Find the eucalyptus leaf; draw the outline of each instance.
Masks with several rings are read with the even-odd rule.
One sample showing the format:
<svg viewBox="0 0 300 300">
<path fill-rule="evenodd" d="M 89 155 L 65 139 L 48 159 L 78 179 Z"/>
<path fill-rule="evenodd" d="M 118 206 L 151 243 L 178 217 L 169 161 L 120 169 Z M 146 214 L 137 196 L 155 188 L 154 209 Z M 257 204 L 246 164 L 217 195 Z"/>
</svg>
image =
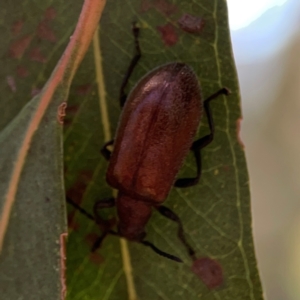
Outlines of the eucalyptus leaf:
<svg viewBox="0 0 300 300">
<path fill-rule="evenodd" d="M 121 111 L 118 100 L 120 86 L 134 53 L 134 41 L 131 30 L 132 22 L 136 22 L 140 29 L 140 43 L 142 56 L 130 79 L 128 93 L 140 78 L 154 68 L 168 62 L 177 61 L 183 62 L 192 67 L 199 78 L 205 98 L 224 86 L 231 90 L 231 95 L 214 100 L 211 105 L 216 129 L 215 140 L 202 152 L 203 162 L 203 171 L 200 183 L 194 187 L 183 189 L 172 189 L 164 204 L 180 215 L 188 240 L 196 250 L 197 257 L 207 258 L 221 268 L 222 279 L 217 287 L 212 288 L 191 270 L 192 262 L 176 235 L 176 225 L 155 212 L 146 228 L 147 239 L 163 250 L 184 259 L 184 263 L 180 264 L 159 256 L 148 248 L 136 243 L 125 242 L 114 236 L 107 236 L 96 253 L 91 253 L 91 247 L 102 232 L 95 223 L 70 206 L 69 211 L 70 233 L 67 254 L 67 274 L 68 300 L 95 299 L 206 299 L 246 299 L 263 299 L 253 246 L 248 175 L 246 167 L 244 151 L 238 137 L 241 115 L 238 82 L 231 49 L 226 2 L 222 0 L 182 1 L 176 0 L 134 1 L 114 0 L 107 3 L 101 22 L 99 32 L 75 79 L 71 93 L 65 129 L 65 164 L 66 188 L 68 196 L 91 214 L 95 201 L 113 196 L 114 192 L 105 181 L 107 163 L 100 153 L 102 145 L 114 136 Z M 196 173 L 194 158 L 189 154 L 178 177 L 189 177 Z M 114 208 L 103 210 L 102 216 L 113 221 L 116 217 Z M 205 117 L 196 137 L 201 137 L 208 133 L 207 121 Z M 187 30 L 190 25 L 200 29 Z"/>
</svg>

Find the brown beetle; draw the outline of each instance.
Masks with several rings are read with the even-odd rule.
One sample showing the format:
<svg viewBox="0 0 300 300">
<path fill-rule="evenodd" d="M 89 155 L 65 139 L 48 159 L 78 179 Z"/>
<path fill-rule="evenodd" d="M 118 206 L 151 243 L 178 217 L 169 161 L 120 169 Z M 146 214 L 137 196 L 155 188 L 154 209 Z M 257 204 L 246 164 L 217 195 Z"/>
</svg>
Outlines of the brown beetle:
<svg viewBox="0 0 300 300">
<path fill-rule="evenodd" d="M 179 187 L 187 187 L 197 184 L 201 175 L 201 161 L 200 150 L 211 142 L 214 136 L 214 127 L 209 105 L 211 100 L 222 94 L 228 95 L 229 91 L 225 87 L 204 101 L 202 99 L 200 86 L 196 75 L 190 67 L 183 63 L 170 63 L 155 69 L 142 78 L 132 90 L 127 98 L 124 90 L 135 65 L 140 57 L 140 50 L 138 40 L 139 29 L 134 26 L 133 30 L 135 38 L 137 54 L 132 61 L 121 88 L 120 98 L 121 106 L 125 103 L 123 109 L 115 139 L 105 144 L 101 152 L 110 161 L 106 175 L 107 183 L 119 191 L 116 199 L 112 198 L 96 202 L 94 212 L 97 223 L 102 223 L 98 210 L 116 205 L 118 217 L 118 232 L 114 232 L 110 228 L 106 228 L 104 233 L 94 246 L 94 250 L 99 246 L 103 239 L 108 233 L 118 235 L 132 241 L 139 242 L 152 248 L 156 253 L 176 261 L 182 260 L 160 250 L 148 241 L 144 240 L 146 234 L 144 230 L 154 208 L 158 210 L 161 214 L 174 221 L 179 225 L 178 236 L 188 250 L 189 254 L 193 257 L 195 253 L 186 241 L 180 219 L 176 214 L 166 207 L 161 205 L 167 197 L 172 186 Z M 187 178 L 175 180 L 178 172 L 189 150 L 194 151 L 197 167 L 197 175 L 193 178 Z M 193 141 L 203 113 L 203 107 L 207 115 L 210 133 L 197 141 Z M 112 154 L 107 147 L 111 144 L 115 145 Z"/>
</svg>

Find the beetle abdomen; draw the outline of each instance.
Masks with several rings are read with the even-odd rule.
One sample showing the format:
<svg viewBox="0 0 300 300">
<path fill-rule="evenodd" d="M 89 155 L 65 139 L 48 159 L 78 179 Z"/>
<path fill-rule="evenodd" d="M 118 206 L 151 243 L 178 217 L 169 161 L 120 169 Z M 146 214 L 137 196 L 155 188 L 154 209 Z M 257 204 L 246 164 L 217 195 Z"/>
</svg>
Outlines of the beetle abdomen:
<svg viewBox="0 0 300 300">
<path fill-rule="evenodd" d="M 132 91 L 127 100 L 122 113 L 115 139 L 114 148 L 107 173 L 107 180 L 110 185 L 130 195 L 139 197 L 150 201 L 161 202 L 166 198 L 182 163 L 193 141 L 202 113 L 202 101 L 200 87 L 196 75 L 187 65 L 180 63 L 170 63 L 154 70 L 141 79 Z"/>
</svg>

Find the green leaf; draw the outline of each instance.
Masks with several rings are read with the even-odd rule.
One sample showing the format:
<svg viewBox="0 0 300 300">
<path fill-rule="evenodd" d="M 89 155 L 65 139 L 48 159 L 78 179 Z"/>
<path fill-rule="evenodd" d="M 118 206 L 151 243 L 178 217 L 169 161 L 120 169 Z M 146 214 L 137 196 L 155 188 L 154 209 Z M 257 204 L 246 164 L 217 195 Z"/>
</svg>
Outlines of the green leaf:
<svg viewBox="0 0 300 300">
<path fill-rule="evenodd" d="M 1 20 L 7 19 L 7 27 L 13 21 L 8 34 L 10 40 L 6 48 L 2 49 L 7 68 L 2 69 L 2 76 L 6 78 L 2 94 L 0 105 L 4 113 L 4 126 L 0 134 L 0 249 L 1 256 L 0 265 L 1 270 L 0 283 L 3 299 L 63 299 L 65 295 L 65 244 L 66 230 L 65 197 L 63 175 L 62 130 L 63 119 L 71 81 L 78 66 L 88 47 L 99 21 L 105 0 L 86 0 L 75 31 L 62 57 L 57 64 L 41 54 L 42 49 L 48 45 L 40 40 L 55 43 L 59 37 L 52 28 L 57 11 L 52 7 L 44 8 L 43 14 L 38 18 L 33 20 L 33 29 L 24 16 L 19 20 L 18 10 L 8 5 L 2 14 Z M 16 102 L 21 96 L 28 99 L 32 82 L 28 79 L 33 60 L 44 64 L 48 62 L 54 69 L 50 77 L 36 96 L 25 105 L 21 101 L 14 107 L 20 110 L 16 113 L 5 100 L 10 97 Z M 28 94 L 20 94 L 22 80 Z M 41 65 L 31 69 L 37 74 L 41 69 Z M 24 57 L 24 63 L 16 66 Z M 28 58 L 31 64 L 26 65 Z M 38 40 L 38 46 L 34 43 Z M 49 57 L 54 53 L 48 53 Z"/>
<path fill-rule="evenodd" d="M 191 66 L 199 77 L 205 98 L 225 85 L 233 92 L 230 96 L 217 98 L 211 105 L 216 128 L 215 141 L 202 151 L 203 165 L 201 182 L 197 186 L 184 189 L 172 189 L 165 204 L 179 215 L 182 221 L 188 240 L 196 250 L 196 257 L 206 257 L 220 268 L 223 275 L 217 288 L 209 288 L 191 269 L 192 262 L 176 235 L 176 225 L 154 212 L 146 229 L 147 239 L 163 250 L 184 259 L 184 264 L 175 263 L 159 256 L 149 249 L 139 244 L 121 241 L 118 237 L 108 236 L 95 254 L 90 251 L 92 244 L 102 232 L 94 223 L 79 212 L 69 207 L 70 231 L 67 254 L 67 275 L 68 299 L 144 299 L 231 299 L 262 299 L 262 290 L 257 270 L 252 238 L 248 176 L 243 149 L 238 138 L 241 114 L 238 85 L 232 53 L 228 26 L 226 2 L 222 0 L 182 1 L 176 0 L 108 1 L 100 26 L 99 41 L 95 39 L 93 45 L 80 68 L 73 85 L 65 126 L 65 172 L 67 194 L 91 214 L 95 201 L 112 196 L 113 192 L 105 181 L 107 163 L 100 153 L 100 149 L 105 142 L 112 138 L 117 127 L 120 111 L 118 100 L 119 89 L 125 73 L 134 54 L 134 42 L 131 30 L 132 21 L 136 21 L 141 30 L 140 40 L 142 56 L 130 80 L 128 92 L 139 79 L 153 68 L 171 61 L 182 61 Z M 177 22 L 185 14 L 203 18 L 204 25 L 200 32 L 193 34 L 181 29 Z M 189 154 L 178 177 L 191 176 L 196 172 L 193 156 Z M 201 137 L 209 131 L 205 117 L 197 136 Z M 115 216 L 115 209 L 103 210 L 103 217 L 111 218 Z M 126 255 L 127 246 L 130 259 Z"/>
<path fill-rule="evenodd" d="M 50 296 L 57 300 L 60 296 L 62 288 L 60 279 L 62 270 L 63 260 L 60 256 L 61 247 L 64 247 L 64 236 L 66 232 L 66 226 L 64 209 L 64 193 L 62 167 L 62 146 L 61 135 L 62 127 L 56 120 L 57 102 L 52 104 L 42 120 L 33 139 L 29 144 L 29 152 L 25 159 L 24 166 L 19 181 L 15 177 L 15 171 L 20 164 L 20 150 L 26 142 L 30 126 L 40 103 L 40 97 L 35 97 L 0 134 L 0 161 L 1 219 L 7 217 L 8 226 L 1 255 L 0 269 L 1 267 L 0 284 L 4 289 L 3 299 L 39 299 Z M 15 187 L 18 193 L 8 201 L 6 196 Z M 1 233 L 5 229 L 4 222 L 1 222 Z"/>
</svg>

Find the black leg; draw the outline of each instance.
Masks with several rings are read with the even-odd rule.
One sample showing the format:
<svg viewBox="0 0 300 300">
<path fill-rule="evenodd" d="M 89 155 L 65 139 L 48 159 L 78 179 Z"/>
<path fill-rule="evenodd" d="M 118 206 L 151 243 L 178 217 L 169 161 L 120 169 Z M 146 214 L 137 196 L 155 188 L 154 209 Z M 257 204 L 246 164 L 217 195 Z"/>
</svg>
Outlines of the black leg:
<svg viewBox="0 0 300 300">
<path fill-rule="evenodd" d="M 139 28 L 137 27 L 135 21 L 132 26 L 132 31 L 134 36 L 135 44 L 135 55 L 131 61 L 131 62 L 127 71 L 124 77 L 120 90 L 120 97 L 119 95 L 120 106 L 123 107 L 126 101 L 127 96 L 125 92 L 125 89 L 127 85 L 129 79 L 131 75 L 141 56 L 141 52 L 139 44 L 139 39 L 138 41 L 139 35 Z"/>
<path fill-rule="evenodd" d="M 109 233 L 110 229 L 111 231 L 112 224 L 110 220 L 105 220 L 100 216 L 99 211 L 100 210 L 105 208 L 109 208 L 114 206 L 115 204 L 115 199 L 113 198 L 107 198 L 96 202 L 94 205 L 93 210 L 95 221 L 99 226 L 104 233 Z"/>
<path fill-rule="evenodd" d="M 101 228 L 103 232 L 101 236 L 96 240 L 91 249 L 91 253 L 95 251 L 100 247 L 102 242 L 108 234 L 115 235 L 119 235 L 118 233 L 112 230 L 111 229 L 111 225 L 109 221 L 105 220 L 102 219 L 98 213 L 98 209 L 113 207 L 115 204 L 115 200 L 114 198 L 110 198 L 104 199 L 95 203 L 94 206 L 94 216 L 89 213 L 81 207 L 69 197 L 66 197 L 67 202 L 69 203 L 75 208 L 88 218 L 98 224 L 100 228 Z"/>
<path fill-rule="evenodd" d="M 68 203 L 72 205 L 72 206 L 78 210 L 84 215 L 90 219 L 94 221 L 95 221 L 95 219 L 92 215 L 82 208 L 75 202 L 70 198 L 66 196 L 66 199 Z"/>
<path fill-rule="evenodd" d="M 112 234 L 116 233 L 111 230 L 111 223 L 107 220 L 102 219 L 98 212 L 99 209 L 108 208 L 113 207 L 115 204 L 115 199 L 113 198 L 106 198 L 95 203 L 93 209 L 95 221 L 99 226 L 103 232 L 99 237 L 94 243 L 91 249 L 91 252 L 95 252 L 101 245 L 103 241 L 106 237 L 108 234 Z"/>
<path fill-rule="evenodd" d="M 177 187 L 187 187 L 195 185 L 199 182 L 201 175 L 202 168 L 201 159 L 201 151 L 199 151 L 208 145 L 213 141 L 215 131 L 212 113 L 209 105 L 210 101 L 216 98 L 221 95 L 229 95 L 230 91 L 226 88 L 223 88 L 218 91 L 209 97 L 204 101 L 204 106 L 205 112 L 207 116 L 210 133 L 207 135 L 197 140 L 192 144 L 191 149 L 193 152 L 195 157 L 197 170 L 197 176 L 194 178 L 187 178 L 177 179 L 175 182 L 174 186 Z"/>
<path fill-rule="evenodd" d="M 95 252 L 101 245 L 106 236 L 110 234 L 110 235 L 121 236 L 118 232 L 111 230 L 111 222 L 102 219 L 98 212 L 101 209 L 105 208 L 109 208 L 115 206 L 115 198 L 108 198 L 98 201 L 94 205 L 94 217 L 69 198 L 67 196 L 67 202 L 69 203 L 77 209 L 83 214 L 87 217 L 93 221 L 98 224 L 103 232 L 97 239 L 94 243 L 91 249 L 91 252 Z M 159 249 L 149 241 L 142 240 L 138 242 L 146 246 L 151 248 L 157 254 L 174 261 L 179 262 L 183 262 L 181 259 L 171 254 L 169 254 Z M 183 234 L 182 232 L 183 239 L 185 240 Z"/>
<path fill-rule="evenodd" d="M 113 139 L 109 141 L 104 144 L 100 151 L 103 156 L 106 160 L 109 160 L 111 156 L 111 152 L 107 147 L 111 145 L 113 145 L 114 141 L 114 139 Z"/>
<path fill-rule="evenodd" d="M 178 230 L 177 235 L 179 239 L 183 244 L 186 248 L 190 256 L 193 260 L 195 257 L 195 252 L 186 240 L 181 220 L 180 219 L 173 211 L 168 208 L 164 206 L 158 206 L 160 207 L 156 207 L 156 208 L 160 214 L 173 221 L 177 223 L 178 225 Z"/>
<path fill-rule="evenodd" d="M 101 245 L 103 241 L 106 237 L 108 234 L 108 232 L 103 232 L 101 236 L 100 235 L 94 243 L 91 249 L 91 252 L 95 252 L 98 248 L 100 248 Z"/>
<path fill-rule="evenodd" d="M 108 208 L 115 206 L 115 198 L 111 197 L 112 198 L 108 198 L 95 202 L 93 209 L 94 214 L 96 221 L 100 220 L 101 222 L 102 220 L 98 212 L 99 209 Z"/>
<path fill-rule="evenodd" d="M 180 263 L 184 262 L 179 258 L 170 254 L 167 253 L 159 249 L 150 242 L 148 241 L 141 241 L 140 243 L 151 248 L 154 252 L 164 257 L 177 262 L 182 262 Z"/>
</svg>

